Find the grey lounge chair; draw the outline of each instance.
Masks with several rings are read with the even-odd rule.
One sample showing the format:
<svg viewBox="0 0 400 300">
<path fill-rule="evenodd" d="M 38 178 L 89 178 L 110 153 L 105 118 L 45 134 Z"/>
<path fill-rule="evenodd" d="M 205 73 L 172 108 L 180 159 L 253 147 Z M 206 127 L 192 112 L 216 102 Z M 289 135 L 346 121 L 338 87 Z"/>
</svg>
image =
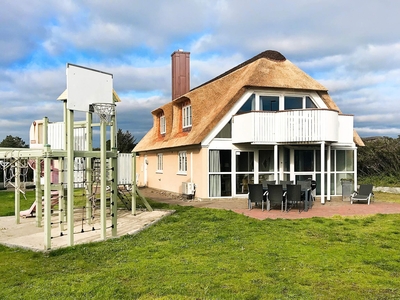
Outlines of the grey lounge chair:
<svg viewBox="0 0 400 300">
<path fill-rule="evenodd" d="M 273 206 L 277 206 L 280 205 L 281 207 L 281 211 L 283 211 L 285 206 L 285 210 L 287 210 L 286 193 L 283 192 L 283 188 L 282 185 L 268 185 L 268 189 L 266 193 L 267 208 L 268 212 Z M 264 202 L 262 202 L 262 210 L 264 210 Z"/>
<path fill-rule="evenodd" d="M 353 204 L 353 201 L 367 201 L 368 205 L 370 204 L 371 200 L 374 196 L 373 191 L 372 193 L 373 187 L 373 185 L 371 184 L 361 184 L 359 190 L 359 191 L 354 191 L 350 198 L 351 204 Z"/>
<path fill-rule="evenodd" d="M 248 194 L 248 207 L 250 211 L 252 209 L 252 205 L 253 201 L 257 206 L 257 203 L 262 203 L 263 201 L 264 192 L 263 191 L 263 185 L 261 184 L 248 184 L 249 193 Z"/>
</svg>

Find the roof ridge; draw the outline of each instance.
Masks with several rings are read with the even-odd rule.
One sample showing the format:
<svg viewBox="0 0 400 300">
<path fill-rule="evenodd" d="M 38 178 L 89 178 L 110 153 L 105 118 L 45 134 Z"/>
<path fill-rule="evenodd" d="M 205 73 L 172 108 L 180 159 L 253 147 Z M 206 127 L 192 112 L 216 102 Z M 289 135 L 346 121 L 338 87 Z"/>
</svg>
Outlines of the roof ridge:
<svg viewBox="0 0 400 300">
<path fill-rule="evenodd" d="M 282 62 L 286 60 L 285 56 L 283 56 L 280 52 L 273 50 L 267 50 L 263 52 L 262 52 L 255 56 L 236 66 L 227 71 L 212 79 L 190 90 L 192 91 L 197 89 L 212 82 L 224 77 L 229 74 L 239 69 L 243 68 L 243 67 L 260 59 L 263 58 L 276 62 Z"/>
</svg>

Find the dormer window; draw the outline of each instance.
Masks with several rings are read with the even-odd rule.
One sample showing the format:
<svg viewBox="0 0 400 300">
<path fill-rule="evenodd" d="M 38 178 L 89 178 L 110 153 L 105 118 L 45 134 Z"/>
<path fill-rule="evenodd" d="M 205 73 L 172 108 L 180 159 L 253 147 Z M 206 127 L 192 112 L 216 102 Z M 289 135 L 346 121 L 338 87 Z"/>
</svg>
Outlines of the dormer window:
<svg viewBox="0 0 400 300">
<path fill-rule="evenodd" d="M 182 127 L 185 131 L 185 129 L 190 129 L 192 126 L 192 110 L 190 102 L 185 102 L 182 107 Z"/>
</svg>

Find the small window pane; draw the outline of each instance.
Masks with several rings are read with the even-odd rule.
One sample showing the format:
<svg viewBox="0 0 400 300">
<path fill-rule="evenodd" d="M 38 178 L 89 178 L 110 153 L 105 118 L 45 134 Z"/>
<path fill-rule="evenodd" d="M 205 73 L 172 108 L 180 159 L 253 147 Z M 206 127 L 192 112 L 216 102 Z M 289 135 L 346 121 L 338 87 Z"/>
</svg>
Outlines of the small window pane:
<svg viewBox="0 0 400 300">
<path fill-rule="evenodd" d="M 254 170 L 254 152 L 238 152 L 236 156 L 236 171 L 241 172 L 253 172 Z"/>
<path fill-rule="evenodd" d="M 303 98 L 301 97 L 285 96 L 284 101 L 284 108 L 285 110 L 296 109 L 302 109 L 303 107 L 302 102 L 303 104 Z"/>
<path fill-rule="evenodd" d="M 314 171 L 314 151 L 312 150 L 295 150 L 295 171 L 298 172 L 310 171 Z"/>
<path fill-rule="evenodd" d="M 259 153 L 259 170 L 264 172 L 267 171 L 271 172 L 274 171 L 274 154 L 273 150 L 260 150 Z"/>
<path fill-rule="evenodd" d="M 216 138 L 232 138 L 231 129 L 231 121 L 229 121 L 224 127 L 216 136 Z"/>
<path fill-rule="evenodd" d="M 252 94 L 245 103 L 239 110 L 238 113 L 242 113 L 249 112 L 253 110 L 255 110 L 255 94 Z"/>
<path fill-rule="evenodd" d="M 160 119 L 160 134 L 165 134 L 166 132 L 166 127 L 165 116 L 161 116 Z"/>
<path fill-rule="evenodd" d="M 279 96 L 260 96 L 260 110 L 267 111 L 278 111 L 279 109 Z"/>
<path fill-rule="evenodd" d="M 306 108 L 317 108 L 317 107 L 310 97 L 306 97 Z"/>
</svg>

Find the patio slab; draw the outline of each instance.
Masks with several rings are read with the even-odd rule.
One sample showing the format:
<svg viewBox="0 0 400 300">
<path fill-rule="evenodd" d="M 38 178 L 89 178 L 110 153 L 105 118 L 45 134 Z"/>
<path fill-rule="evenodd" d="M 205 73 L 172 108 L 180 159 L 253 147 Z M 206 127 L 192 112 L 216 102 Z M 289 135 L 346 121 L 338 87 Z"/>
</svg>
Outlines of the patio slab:
<svg viewBox="0 0 400 300">
<path fill-rule="evenodd" d="M 20 224 L 16 224 L 15 216 L 0 217 L 0 244 L 12 247 L 19 247 L 35 251 L 45 251 L 44 227 L 35 227 L 36 222 L 34 218 L 20 218 Z M 173 213 L 173 211 L 167 210 L 156 210 L 152 212 L 144 211 L 138 211 L 135 217 L 130 211 L 124 210 L 119 210 L 117 222 L 117 237 L 130 234 L 134 234 L 161 220 L 164 217 Z M 94 221 L 93 224 L 82 224 L 82 218 L 76 217 L 74 227 L 74 245 L 102 241 L 100 228 L 102 227 L 99 222 Z M 51 234 L 51 250 L 68 247 L 69 241 L 68 232 L 64 230 L 62 236 L 58 225 L 52 225 Z M 107 219 L 107 224 L 106 239 L 115 238 L 111 236 L 111 220 Z M 58 215 L 53 213 L 52 220 L 52 224 L 58 224 Z M 80 216 L 79 212 L 74 216 Z"/>
</svg>

